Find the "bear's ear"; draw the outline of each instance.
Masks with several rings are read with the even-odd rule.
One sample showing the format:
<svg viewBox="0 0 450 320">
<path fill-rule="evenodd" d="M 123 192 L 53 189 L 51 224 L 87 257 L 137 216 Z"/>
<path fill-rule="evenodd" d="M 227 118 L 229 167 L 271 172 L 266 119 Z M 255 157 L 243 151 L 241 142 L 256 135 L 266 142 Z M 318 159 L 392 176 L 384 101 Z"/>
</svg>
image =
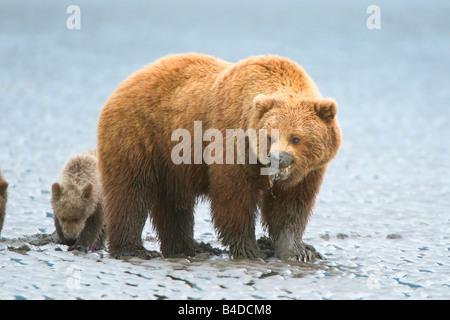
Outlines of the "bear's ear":
<svg viewBox="0 0 450 320">
<path fill-rule="evenodd" d="M 57 182 L 55 182 L 52 186 L 52 195 L 54 199 L 59 199 L 61 197 L 62 193 L 62 186 Z"/>
<path fill-rule="evenodd" d="M 82 197 L 85 199 L 90 199 L 92 195 L 93 191 L 93 187 L 92 184 L 89 184 L 83 188 L 82 193 Z"/>
<path fill-rule="evenodd" d="M 273 107 L 276 103 L 276 98 L 277 97 L 260 94 L 253 99 L 253 103 L 252 108 L 250 114 L 249 123 L 249 127 L 251 128 L 255 128 L 260 119 L 261 119 L 266 112 L 273 108 Z"/>
<path fill-rule="evenodd" d="M 6 195 L 8 184 L 6 181 L 1 181 L 0 184 L 0 196 L 4 198 L 6 197 Z"/>
<path fill-rule="evenodd" d="M 319 100 L 314 106 L 315 111 L 318 115 L 318 116 L 326 121 L 330 121 L 336 116 L 337 110 L 337 106 L 336 101 L 330 98 L 326 98 L 326 99 Z"/>
<path fill-rule="evenodd" d="M 254 98 L 253 102 L 255 110 L 259 111 L 261 116 L 268 111 L 274 106 L 276 101 L 276 97 L 260 94 Z"/>
</svg>

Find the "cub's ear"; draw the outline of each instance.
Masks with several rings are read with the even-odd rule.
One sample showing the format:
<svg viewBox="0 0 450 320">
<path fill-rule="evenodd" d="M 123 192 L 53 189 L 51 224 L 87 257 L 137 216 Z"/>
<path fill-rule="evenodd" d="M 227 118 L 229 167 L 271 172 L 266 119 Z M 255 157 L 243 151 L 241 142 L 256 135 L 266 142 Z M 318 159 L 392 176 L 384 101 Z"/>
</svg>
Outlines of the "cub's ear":
<svg viewBox="0 0 450 320">
<path fill-rule="evenodd" d="M 0 196 L 4 198 L 6 197 L 8 184 L 6 181 L 1 181 L 0 184 Z"/>
<path fill-rule="evenodd" d="M 277 97 L 273 96 L 266 95 L 260 94 L 253 99 L 253 103 L 249 118 L 249 128 L 255 128 L 260 119 L 262 118 L 265 113 L 272 109 L 277 102 Z"/>
<path fill-rule="evenodd" d="M 55 182 L 52 186 L 52 195 L 54 199 L 59 199 L 61 197 L 62 193 L 62 186 L 57 182 Z"/>
<path fill-rule="evenodd" d="M 85 199 L 90 199 L 93 193 L 93 188 L 92 184 L 89 184 L 83 188 L 82 193 L 82 197 Z"/>
<path fill-rule="evenodd" d="M 330 121 L 336 116 L 337 110 L 337 106 L 336 101 L 330 98 L 326 98 L 326 99 L 319 100 L 314 106 L 315 110 L 319 117 L 326 121 Z"/>
</svg>

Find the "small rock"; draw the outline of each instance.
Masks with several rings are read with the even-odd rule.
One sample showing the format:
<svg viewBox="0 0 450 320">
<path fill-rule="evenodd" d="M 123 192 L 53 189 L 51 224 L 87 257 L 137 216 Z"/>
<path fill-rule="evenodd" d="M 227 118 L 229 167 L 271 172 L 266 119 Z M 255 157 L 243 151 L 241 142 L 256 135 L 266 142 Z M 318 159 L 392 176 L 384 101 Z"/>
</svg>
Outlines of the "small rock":
<svg viewBox="0 0 450 320">
<path fill-rule="evenodd" d="M 341 240 L 348 238 L 348 235 L 343 233 L 339 233 L 335 236 L 339 239 L 343 239 Z"/>
<path fill-rule="evenodd" d="M 388 239 L 399 239 L 403 237 L 399 234 L 395 233 L 391 234 L 389 234 L 385 237 Z"/>
<path fill-rule="evenodd" d="M 330 239 L 330 235 L 328 234 L 322 234 L 324 235 L 320 235 L 320 238 L 326 241 L 329 241 Z"/>
<path fill-rule="evenodd" d="M 22 254 L 26 254 L 27 252 L 31 250 L 31 248 L 26 244 L 24 244 L 19 247 L 8 246 L 8 250 Z"/>
</svg>

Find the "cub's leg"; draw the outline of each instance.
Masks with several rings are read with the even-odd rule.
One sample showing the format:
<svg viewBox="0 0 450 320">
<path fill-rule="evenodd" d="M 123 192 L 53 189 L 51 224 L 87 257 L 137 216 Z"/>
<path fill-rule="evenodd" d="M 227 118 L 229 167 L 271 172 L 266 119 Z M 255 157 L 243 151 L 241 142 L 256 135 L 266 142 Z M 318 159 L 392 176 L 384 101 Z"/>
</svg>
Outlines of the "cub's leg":
<svg viewBox="0 0 450 320">
<path fill-rule="evenodd" d="M 107 238 L 106 235 L 106 226 L 104 222 L 103 225 L 101 228 L 100 232 L 96 241 L 93 247 L 93 250 L 104 250 L 106 247 L 106 242 Z"/>
</svg>

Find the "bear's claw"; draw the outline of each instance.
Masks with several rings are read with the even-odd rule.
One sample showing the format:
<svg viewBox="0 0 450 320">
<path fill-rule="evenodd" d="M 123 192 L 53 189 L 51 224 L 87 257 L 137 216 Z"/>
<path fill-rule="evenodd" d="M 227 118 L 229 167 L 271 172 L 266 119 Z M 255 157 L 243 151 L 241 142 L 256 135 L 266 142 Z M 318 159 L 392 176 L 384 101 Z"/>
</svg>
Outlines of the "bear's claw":
<svg viewBox="0 0 450 320">
<path fill-rule="evenodd" d="M 323 256 L 312 246 L 307 244 L 302 241 L 298 241 L 290 248 L 280 248 L 276 249 L 273 242 L 271 238 L 265 237 L 261 237 L 258 241 L 259 248 L 268 255 L 266 257 L 272 257 L 274 256 L 282 260 L 290 260 L 308 262 L 312 262 L 317 259 L 324 260 Z"/>
<path fill-rule="evenodd" d="M 313 246 L 306 244 L 302 242 L 295 245 L 295 248 L 291 249 L 287 254 L 287 259 L 290 260 L 300 261 L 307 262 L 312 262 L 316 260 L 317 259 L 324 260 L 323 256 L 318 252 L 316 250 Z"/>
<path fill-rule="evenodd" d="M 149 260 L 154 258 L 161 257 L 161 255 L 159 252 L 155 251 L 148 250 L 142 247 L 143 248 L 128 250 L 123 250 L 119 252 L 112 251 L 112 253 L 110 250 L 110 256 L 117 259 L 121 259 L 129 257 L 136 257 L 142 259 Z"/>
<path fill-rule="evenodd" d="M 295 257 L 294 261 L 295 260 L 306 262 L 312 262 L 317 259 L 324 260 L 323 256 L 318 252 L 316 250 L 313 246 L 306 244 L 302 242 L 301 244 L 297 245 L 296 251 L 294 256 L 289 259 L 291 259 Z"/>
</svg>

